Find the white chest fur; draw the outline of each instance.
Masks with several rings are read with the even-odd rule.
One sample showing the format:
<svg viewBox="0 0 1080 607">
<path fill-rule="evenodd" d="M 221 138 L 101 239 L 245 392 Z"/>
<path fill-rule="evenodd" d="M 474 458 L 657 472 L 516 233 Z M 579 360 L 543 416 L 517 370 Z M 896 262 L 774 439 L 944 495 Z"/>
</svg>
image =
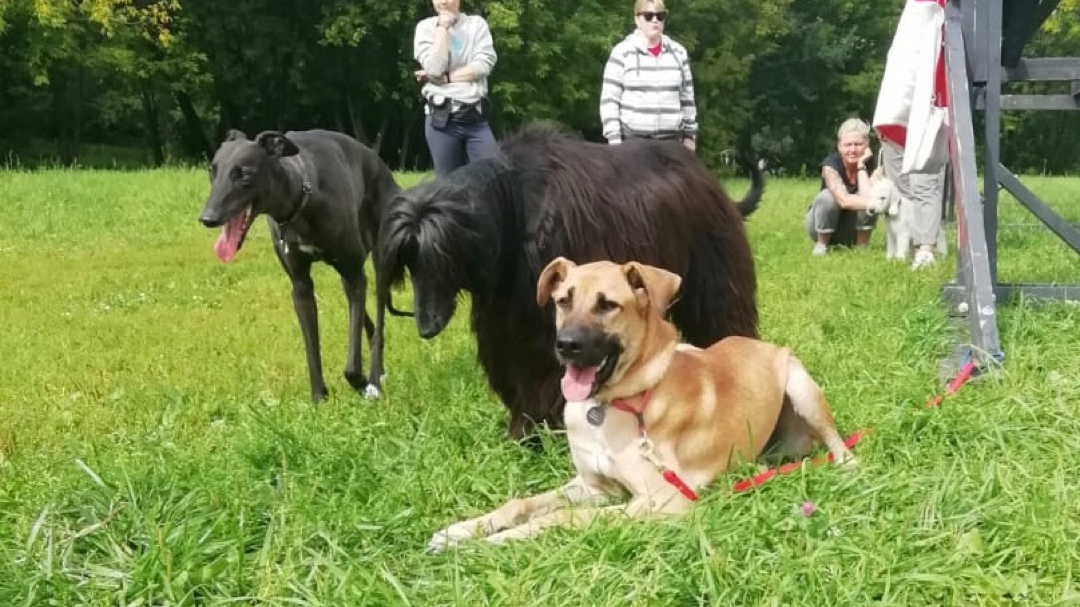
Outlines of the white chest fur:
<svg viewBox="0 0 1080 607">
<path fill-rule="evenodd" d="M 664 469 L 671 470 L 691 487 L 702 487 L 711 479 L 700 473 L 682 469 L 669 445 L 650 442 L 654 458 L 647 458 L 642 450 L 641 435 L 635 415 L 607 406 L 601 425 L 592 425 L 587 418 L 588 410 L 599 405 L 594 401 L 567 402 L 564 414 L 571 454 L 577 472 L 591 485 L 613 495 L 627 492 L 636 497 L 646 497 L 665 500 L 656 504 L 659 508 L 677 493 L 661 474 Z"/>
<path fill-rule="evenodd" d="M 603 422 L 599 425 L 593 425 L 587 419 L 588 410 L 599 405 L 594 401 L 567 402 L 564 415 L 573 462 L 579 473 L 595 482 L 613 483 L 625 487 L 629 486 L 624 476 L 629 463 L 633 467 L 642 461 L 638 448 L 639 433 L 636 420 L 628 414 L 606 406 Z"/>
</svg>

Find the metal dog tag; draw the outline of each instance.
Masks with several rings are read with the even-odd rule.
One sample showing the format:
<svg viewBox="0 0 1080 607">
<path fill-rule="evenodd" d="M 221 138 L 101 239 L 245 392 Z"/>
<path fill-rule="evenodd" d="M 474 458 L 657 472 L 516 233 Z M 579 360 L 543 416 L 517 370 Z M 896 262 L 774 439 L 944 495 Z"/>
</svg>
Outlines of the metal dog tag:
<svg viewBox="0 0 1080 607">
<path fill-rule="evenodd" d="M 586 415 L 587 422 L 598 427 L 602 425 L 606 416 L 606 408 L 602 405 L 597 405 L 588 409 Z"/>
</svg>

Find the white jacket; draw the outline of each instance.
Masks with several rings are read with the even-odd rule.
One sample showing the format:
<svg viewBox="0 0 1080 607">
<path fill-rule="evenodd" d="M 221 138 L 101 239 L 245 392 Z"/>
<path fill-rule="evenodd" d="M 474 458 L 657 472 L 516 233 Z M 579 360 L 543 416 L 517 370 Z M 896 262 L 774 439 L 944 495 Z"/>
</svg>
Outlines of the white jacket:
<svg viewBox="0 0 1080 607">
<path fill-rule="evenodd" d="M 416 27 L 414 39 L 414 57 L 428 74 L 444 74 L 468 65 L 479 78 L 469 82 L 452 82 L 440 85 L 429 80 L 422 88 L 423 96 L 428 99 L 434 96 L 446 97 L 465 104 L 475 103 L 487 95 L 487 77 L 494 67 L 497 57 L 487 22 L 481 16 L 460 14 L 456 22 L 449 30 L 449 46 L 447 55 L 436 56 L 431 52 L 435 37 L 435 29 L 438 17 L 429 17 L 419 22 Z"/>
<path fill-rule="evenodd" d="M 903 9 L 887 58 L 873 120 L 873 126 L 895 125 L 907 128 L 906 139 L 909 143 L 922 141 L 933 105 L 937 104 L 935 97 L 935 76 L 943 38 L 944 10 L 937 0 L 908 0 Z M 916 151 L 913 145 L 906 145 L 903 172 L 911 172 Z"/>
</svg>

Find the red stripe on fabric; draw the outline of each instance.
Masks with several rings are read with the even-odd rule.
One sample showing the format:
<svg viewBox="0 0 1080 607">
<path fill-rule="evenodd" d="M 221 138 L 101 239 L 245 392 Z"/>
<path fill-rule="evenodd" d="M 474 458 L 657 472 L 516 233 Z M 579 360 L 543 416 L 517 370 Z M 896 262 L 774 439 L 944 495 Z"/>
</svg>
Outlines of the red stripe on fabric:
<svg viewBox="0 0 1080 607">
<path fill-rule="evenodd" d="M 879 125 L 877 128 L 879 138 L 883 140 L 887 140 L 903 148 L 906 143 L 906 127 L 902 125 L 888 124 L 890 125 Z"/>
</svg>

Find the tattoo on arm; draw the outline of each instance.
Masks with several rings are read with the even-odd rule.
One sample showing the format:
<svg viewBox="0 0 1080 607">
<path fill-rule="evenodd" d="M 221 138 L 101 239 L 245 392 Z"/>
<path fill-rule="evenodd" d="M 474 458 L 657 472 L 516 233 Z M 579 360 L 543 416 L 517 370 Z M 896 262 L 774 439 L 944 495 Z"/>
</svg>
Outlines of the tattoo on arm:
<svg viewBox="0 0 1080 607">
<path fill-rule="evenodd" d="M 822 177 L 825 183 L 826 187 L 833 196 L 837 203 L 842 208 L 846 208 L 845 204 L 849 196 L 847 189 L 841 177 L 837 171 L 831 167 L 822 167 Z"/>
</svg>

